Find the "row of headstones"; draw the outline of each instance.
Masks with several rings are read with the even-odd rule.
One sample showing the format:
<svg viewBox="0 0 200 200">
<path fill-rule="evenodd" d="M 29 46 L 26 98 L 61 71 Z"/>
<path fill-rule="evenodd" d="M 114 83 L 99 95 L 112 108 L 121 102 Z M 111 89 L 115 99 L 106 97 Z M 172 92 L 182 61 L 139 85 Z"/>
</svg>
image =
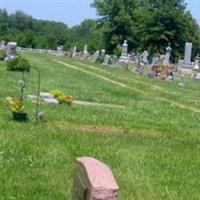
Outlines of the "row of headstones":
<svg viewBox="0 0 200 200">
<path fill-rule="evenodd" d="M 117 65 L 119 64 L 123 66 L 127 67 L 129 63 L 138 64 L 142 63 L 144 64 L 148 64 L 150 63 L 148 59 L 149 54 L 148 51 L 145 51 L 141 54 L 128 54 L 128 44 L 126 40 L 125 40 L 122 46 L 122 51 L 121 55 L 119 59 L 115 55 L 111 56 L 106 54 L 104 49 L 100 51 L 98 49 L 91 57 L 89 53 L 88 54 L 87 45 L 85 45 L 83 52 L 77 52 L 77 50 L 76 46 L 69 52 L 68 53 L 63 51 L 63 46 L 58 47 L 56 51 L 50 50 L 46 51 L 50 54 L 52 54 L 58 56 L 62 56 L 66 54 L 67 53 L 70 57 L 74 58 L 78 58 L 84 60 L 90 60 L 94 62 L 98 60 L 102 63 L 107 65 L 109 64 L 113 65 Z M 178 65 L 179 68 L 192 70 L 190 69 L 194 68 L 196 70 L 200 70 L 200 59 L 199 55 L 196 56 L 194 64 L 191 60 L 192 50 L 192 43 L 187 42 L 185 45 L 185 49 L 184 58 L 183 60 L 179 60 Z M 15 42 L 8 42 L 7 44 L 3 41 L 1 42 L 0 43 L 0 50 L 5 50 L 6 54 L 6 60 L 14 58 L 17 54 L 17 43 Z M 171 54 L 172 49 L 169 42 L 168 48 L 167 46 L 165 55 L 156 54 L 153 58 L 151 63 L 152 65 L 159 64 L 166 64 L 166 65 L 170 64 L 170 60 Z M 30 51 L 42 52 L 46 50 L 38 49 L 34 49 L 30 48 L 29 51 Z M 18 50 L 23 50 L 20 46 Z"/>
<path fill-rule="evenodd" d="M 8 42 L 7 45 L 5 41 L 1 41 L 0 44 L 0 50 L 1 50 L 5 51 L 6 55 L 6 56 L 5 60 L 9 60 L 15 58 L 17 54 L 16 47 L 17 49 L 17 43 L 15 42 Z"/>
<path fill-rule="evenodd" d="M 144 64 L 149 64 L 153 65 L 160 64 L 168 65 L 171 64 L 171 54 L 172 50 L 170 42 L 166 49 L 166 51 L 164 55 L 157 53 L 154 56 L 151 60 L 151 63 L 149 60 L 149 55 L 148 51 L 144 51 L 143 53 L 139 54 L 140 53 L 134 54 L 135 53 L 129 54 L 128 53 L 128 44 L 126 40 L 125 40 L 122 46 L 122 52 L 120 57 L 118 60 L 117 56 L 109 55 L 106 54 L 104 49 L 100 51 L 98 49 L 91 57 L 89 53 L 88 54 L 87 45 L 85 45 L 83 52 L 77 52 L 77 47 L 75 46 L 70 52 L 70 57 L 74 58 L 78 58 L 83 60 L 87 60 L 89 59 L 95 62 L 98 60 L 102 62 L 100 63 L 107 64 L 111 64 L 113 65 L 118 64 L 122 64 L 122 65 L 130 63 L 137 64 L 143 63 Z M 191 69 L 194 67 L 195 69 L 199 69 L 200 59 L 198 55 L 195 60 L 195 64 L 191 61 L 192 49 L 192 43 L 186 42 L 185 47 L 184 59 L 178 62 L 178 66 L 182 68 Z"/>
<path fill-rule="evenodd" d="M 149 64 L 149 55 L 148 51 L 144 51 L 144 52 L 140 54 L 138 52 L 137 54 L 131 53 L 133 54 L 128 54 L 128 44 L 126 40 L 125 40 L 122 46 L 122 52 L 120 58 L 114 55 L 110 55 L 106 54 L 105 50 L 103 48 L 101 51 L 97 50 L 91 57 L 89 53 L 88 54 L 87 45 L 85 45 L 83 52 L 77 52 L 77 48 L 76 46 L 71 49 L 69 55 L 70 57 L 85 60 L 90 60 L 94 62 L 99 61 L 103 64 L 107 65 L 111 64 L 112 65 L 121 65 L 126 66 L 130 63 L 134 64 L 138 64 L 142 63 L 145 64 Z M 166 49 L 166 54 L 164 55 L 157 54 L 153 57 L 151 65 L 152 64 L 170 64 L 170 58 L 172 49 L 169 43 L 169 45 Z"/>
</svg>

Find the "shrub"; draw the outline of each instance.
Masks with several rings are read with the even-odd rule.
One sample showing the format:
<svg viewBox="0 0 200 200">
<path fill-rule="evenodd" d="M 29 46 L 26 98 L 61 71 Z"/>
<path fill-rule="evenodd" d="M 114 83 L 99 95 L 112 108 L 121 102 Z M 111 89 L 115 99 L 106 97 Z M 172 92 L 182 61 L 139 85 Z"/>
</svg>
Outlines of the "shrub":
<svg viewBox="0 0 200 200">
<path fill-rule="evenodd" d="M 74 98 L 73 96 L 65 95 L 62 91 L 58 90 L 51 90 L 50 93 L 54 95 L 54 97 L 58 100 L 60 104 L 66 104 L 70 106 L 73 104 Z"/>
<path fill-rule="evenodd" d="M 23 72 L 24 71 L 29 72 L 30 70 L 31 65 L 29 64 L 31 63 L 27 62 L 29 61 L 21 57 L 17 57 L 12 59 L 8 61 L 7 62 L 7 70 L 12 71 L 19 71 Z"/>
<path fill-rule="evenodd" d="M 0 60 L 4 60 L 4 59 L 6 56 L 6 52 L 4 50 L 0 50 Z"/>
<path fill-rule="evenodd" d="M 58 98 L 60 96 L 64 96 L 64 93 L 62 91 L 58 90 L 51 90 L 50 93 L 56 97 L 54 98 Z"/>
</svg>

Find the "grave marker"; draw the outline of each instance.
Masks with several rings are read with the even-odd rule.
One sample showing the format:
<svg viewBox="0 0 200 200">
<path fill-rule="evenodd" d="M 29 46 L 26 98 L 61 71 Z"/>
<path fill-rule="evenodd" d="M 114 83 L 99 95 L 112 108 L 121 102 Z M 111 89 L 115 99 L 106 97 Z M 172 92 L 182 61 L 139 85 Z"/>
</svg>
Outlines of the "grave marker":
<svg viewBox="0 0 200 200">
<path fill-rule="evenodd" d="M 108 167 L 108 166 L 99 161 L 94 158 L 88 157 L 81 157 L 83 158 L 78 158 L 76 159 L 77 167 L 75 174 L 74 180 L 74 184 L 72 194 L 72 200 L 118 200 L 119 187 L 111 171 Z"/>
</svg>

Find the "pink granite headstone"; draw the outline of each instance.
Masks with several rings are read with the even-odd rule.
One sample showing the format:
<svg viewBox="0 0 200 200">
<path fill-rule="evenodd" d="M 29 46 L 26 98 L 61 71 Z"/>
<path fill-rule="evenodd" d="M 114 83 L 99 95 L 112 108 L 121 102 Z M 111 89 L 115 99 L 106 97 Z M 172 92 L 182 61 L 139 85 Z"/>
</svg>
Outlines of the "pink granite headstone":
<svg viewBox="0 0 200 200">
<path fill-rule="evenodd" d="M 76 160 L 77 166 L 77 168 L 74 181 L 73 194 L 73 200 L 118 200 L 119 187 L 111 171 L 108 167 L 108 166 L 99 161 L 94 158 L 88 157 L 84 157 L 80 158 L 77 158 Z"/>
</svg>

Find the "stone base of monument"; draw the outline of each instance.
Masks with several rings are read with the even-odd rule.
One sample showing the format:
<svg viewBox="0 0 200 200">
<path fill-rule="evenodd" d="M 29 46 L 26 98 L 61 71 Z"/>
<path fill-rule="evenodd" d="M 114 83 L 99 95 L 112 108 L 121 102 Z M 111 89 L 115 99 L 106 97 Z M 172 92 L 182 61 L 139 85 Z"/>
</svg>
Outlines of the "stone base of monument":
<svg viewBox="0 0 200 200">
<path fill-rule="evenodd" d="M 75 174 L 74 180 L 74 184 L 72 196 L 72 200 L 118 200 L 119 187 L 111 171 L 108 167 L 108 166 L 99 161 L 94 158 L 88 157 L 81 157 L 83 158 L 78 158 L 76 159 L 77 167 Z"/>
<path fill-rule="evenodd" d="M 179 68 L 179 69 L 181 72 L 182 73 L 187 75 L 191 75 L 193 72 L 192 68 Z"/>
</svg>

